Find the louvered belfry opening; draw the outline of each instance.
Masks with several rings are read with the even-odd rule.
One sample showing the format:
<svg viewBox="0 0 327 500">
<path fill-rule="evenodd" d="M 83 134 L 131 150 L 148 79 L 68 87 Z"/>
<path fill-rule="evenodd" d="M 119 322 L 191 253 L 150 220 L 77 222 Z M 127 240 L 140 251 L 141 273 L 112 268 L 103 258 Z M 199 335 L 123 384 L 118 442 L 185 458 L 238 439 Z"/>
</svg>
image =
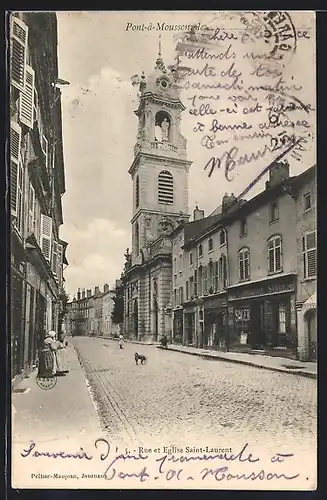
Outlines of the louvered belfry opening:
<svg viewBox="0 0 327 500">
<path fill-rule="evenodd" d="M 174 200 L 174 191 L 173 178 L 172 174 L 168 171 L 161 171 L 158 177 L 158 202 L 161 204 L 173 204 Z"/>
</svg>

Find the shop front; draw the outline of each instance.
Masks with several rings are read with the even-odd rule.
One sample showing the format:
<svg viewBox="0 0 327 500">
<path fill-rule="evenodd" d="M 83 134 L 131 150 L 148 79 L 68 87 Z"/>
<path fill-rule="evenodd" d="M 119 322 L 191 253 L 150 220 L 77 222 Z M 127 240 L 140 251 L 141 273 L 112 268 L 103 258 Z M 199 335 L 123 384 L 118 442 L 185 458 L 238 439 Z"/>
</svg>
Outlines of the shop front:
<svg viewBox="0 0 327 500">
<path fill-rule="evenodd" d="M 183 343 L 186 345 L 195 345 L 196 341 L 196 334 L 195 329 L 196 319 L 196 309 L 195 305 L 193 306 L 185 306 L 184 309 L 184 334 Z"/>
<path fill-rule="evenodd" d="M 296 294 L 295 275 L 288 275 L 282 277 L 263 280 L 251 284 L 232 287 L 228 290 L 228 346 L 229 350 L 238 349 L 253 349 L 266 350 L 289 351 L 289 354 L 296 353 L 297 344 L 295 299 Z"/>
<path fill-rule="evenodd" d="M 203 347 L 207 348 L 224 349 L 226 348 L 227 322 L 227 303 L 225 295 L 224 297 L 212 297 L 204 299 L 204 324 Z"/>
<path fill-rule="evenodd" d="M 183 309 L 181 308 L 173 311 L 173 342 L 176 344 L 182 344 L 183 342 Z"/>
</svg>

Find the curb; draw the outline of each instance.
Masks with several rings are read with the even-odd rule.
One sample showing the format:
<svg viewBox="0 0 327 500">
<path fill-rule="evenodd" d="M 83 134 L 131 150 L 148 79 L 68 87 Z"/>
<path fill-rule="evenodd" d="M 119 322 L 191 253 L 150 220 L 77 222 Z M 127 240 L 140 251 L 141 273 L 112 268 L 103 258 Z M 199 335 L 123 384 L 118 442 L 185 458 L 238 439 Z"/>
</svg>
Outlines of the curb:
<svg viewBox="0 0 327 500">
<path fill-rule="evenodd" d="M 137 344 L 146 345 L 157 345 L 157 343 L 155 342 L 146 342 L 138 341 L 134 340 L 124 339 L 124 343 L 125 342 Z M 92 338 L 104 339 L 105 340 L 119 341 L 119 338 L 108 337 L 100 336 L 92 336 Z"/>
<path fill-rule="evenodd" d="M 247 361 L 234 359 L 228 359 L 218 355 L 205 354 L 194 352 L 190 352 L 177 349 L 173 347 L 168 347 L 167 351 L 168 350 L 185 354 L 197 356 L 206 359 L 211 359 L 215 360 L 241 364 L 245 365 L 264 369 L 272 371 L 285 373 L 304 377 L 306 378 L 317 379 L 317 374 L 312 373 L 308 372 L 304 372 L 297 370 L 292 371 L 277 367 L 272 367 Z M 156 348 L 163 349 L 159 344 Z"/>
</svg>

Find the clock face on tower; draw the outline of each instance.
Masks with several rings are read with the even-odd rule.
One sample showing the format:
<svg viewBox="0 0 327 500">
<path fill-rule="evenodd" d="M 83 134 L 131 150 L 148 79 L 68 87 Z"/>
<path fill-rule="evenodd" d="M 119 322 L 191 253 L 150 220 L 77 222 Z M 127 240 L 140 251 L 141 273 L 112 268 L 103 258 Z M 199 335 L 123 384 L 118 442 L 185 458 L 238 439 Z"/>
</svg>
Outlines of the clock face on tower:
<svg viewBox="0 0 327 500">
<path fill-rule="evenodd" d="M 171 87 L 171 83 L 168 77 L 162 76 L 162 77 L 157 79 L 156 82 L 156 83 L 160 90 L 167 90 Z"/>
</svg>

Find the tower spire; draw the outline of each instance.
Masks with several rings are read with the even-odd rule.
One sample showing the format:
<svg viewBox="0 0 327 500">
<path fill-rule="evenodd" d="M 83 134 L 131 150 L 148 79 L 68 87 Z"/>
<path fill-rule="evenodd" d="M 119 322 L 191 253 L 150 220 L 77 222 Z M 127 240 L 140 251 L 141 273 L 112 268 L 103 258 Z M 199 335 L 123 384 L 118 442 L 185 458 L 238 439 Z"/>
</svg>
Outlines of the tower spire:
<svg viewBox="0 0 327 500">
<path fill-rule="evenodd" d="M 161 34 L 159 34 L 159 38 L 158 43 L 159 47 L 158 48 L 158 55 L 155 66 L 155 69 L 159 69 L 163 72 L 167 72 L 166 71 L 165 65 L 162 58 L 161 45 Z"/>
</svg>

